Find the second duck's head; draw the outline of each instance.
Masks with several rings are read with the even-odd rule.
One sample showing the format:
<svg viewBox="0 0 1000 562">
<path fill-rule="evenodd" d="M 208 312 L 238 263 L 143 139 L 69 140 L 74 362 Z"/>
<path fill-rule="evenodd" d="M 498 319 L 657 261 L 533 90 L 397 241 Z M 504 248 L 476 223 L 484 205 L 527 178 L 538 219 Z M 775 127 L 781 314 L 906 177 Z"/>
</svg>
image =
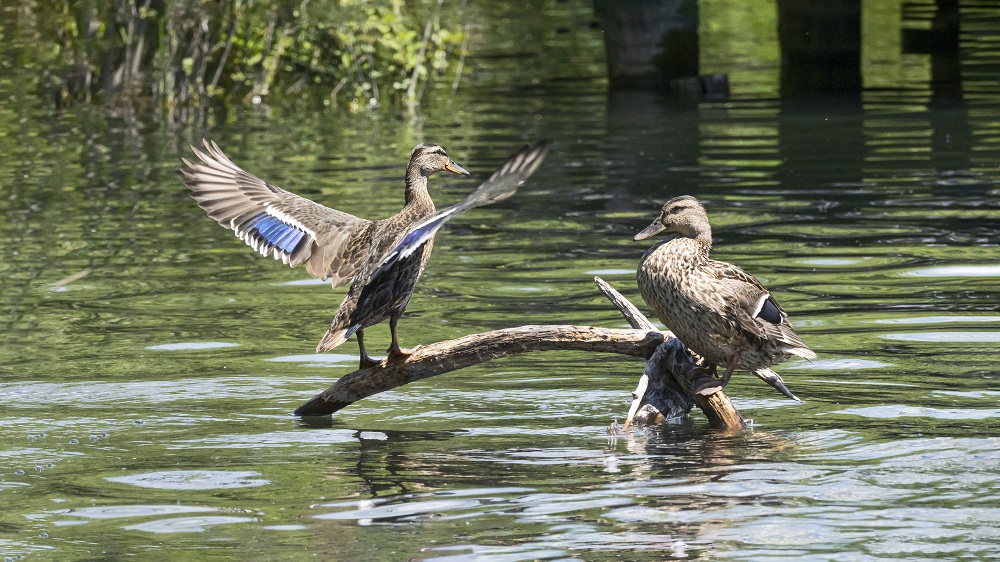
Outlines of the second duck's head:
<svg viewBox="0 0 1000 562">
<path fill-rule="evenodd" d="M 690 238 L 711 237 L 711 230 L 706 211 L 699 201 L 695 197 L 685 195 L 673 198 L 664 204 L 658 217 L 646 228 L 634 236 L 634 240 L 638 241 L 647 239 L 663 232 L 675 233 L 681 236 Z"/>
<path fill-rule="evenodd" d="M 453 161 L 448 155 L 442 147 L 434 144 L 419 144 L 412 150 L 409 167 L 412 169 L 418 169 L 421 175 L 426 177 L 438 171 L 446 171 L 461 175 L 470 175 L 470 173 Z"/>
</svg>

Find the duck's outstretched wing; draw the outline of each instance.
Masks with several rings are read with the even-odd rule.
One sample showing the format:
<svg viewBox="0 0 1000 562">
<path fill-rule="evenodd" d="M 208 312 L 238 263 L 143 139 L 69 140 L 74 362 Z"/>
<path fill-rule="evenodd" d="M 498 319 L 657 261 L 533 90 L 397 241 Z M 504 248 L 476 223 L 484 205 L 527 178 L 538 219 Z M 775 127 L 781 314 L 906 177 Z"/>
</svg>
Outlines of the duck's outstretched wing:
<svg viewBox="0 0 1000 562">
<path fill-rule="evenodd" d="M 181 169 L 192 196 L 211 218 L 233 231 L 237 236 L 262 255 L 271 255 L 292 267 L 304 265 L 311 276 L 331 281 L 334 287 L 344 285 L 353 278 L 364 263 L 367 247 L 359 242 L 372 227 L 372 222 L 319 204 L 264 181 L 248 173 L 232 162 L 214 142 L 203 140 L 207 153 L 191 146 L 200 163 L 181 158 L 188 169 Z"/>
<path fill-rule="evenodd" d="M 317 353 L 327 351 L 342 344 L 363 325 L 364 321 L 355 316 L 356 310 L 367 314 L 381 313 L 395 306 L 400 284 L 412 287 L 423 266 L 423 253 L 418 251 L 426 245 L 443 224 L 461 212 L 508 198 L 514 194 L 522 183 L 539 167 L 550 146 L 550 141 L 542 141 L 531 147 L 526 146 L 514 154 L 495 172 L 462 202 L 438 211 L 419 221 L 403 234 L 388 253 L 370 269 L 366 267 L 355 280 L 330 328 L 317 347 Z"/>
<path fill-rule="evenodd" d="M 797 336 L 788 320 L 788 316 L 769 292 L 756 278 L 737 267 L 723 262 L 713 262 L 720 280 L 735 300 L 735 317 L 741 328 L 762 339 L 773 340 L 780 343 L 783 351 L 811 360 L 816 358 L 816 354 Z"/>
<path fill-rule="evenodd" d="M 371 273 L 371 279 L 394 265 L 397 261 L 407 258 L 431 238 L 448 220 L 470 209 L 498 202 L 513 196 L 524 181 L 537 170 L 547 153 L 552 141 L 544 140 L 532 146 L 526 145 L 509 157 L 507 161 L 474 191 L 461 202 L 438 211 L 413 225 L 394 247 L 384 256 L 375 270 Z"/>
</svg>

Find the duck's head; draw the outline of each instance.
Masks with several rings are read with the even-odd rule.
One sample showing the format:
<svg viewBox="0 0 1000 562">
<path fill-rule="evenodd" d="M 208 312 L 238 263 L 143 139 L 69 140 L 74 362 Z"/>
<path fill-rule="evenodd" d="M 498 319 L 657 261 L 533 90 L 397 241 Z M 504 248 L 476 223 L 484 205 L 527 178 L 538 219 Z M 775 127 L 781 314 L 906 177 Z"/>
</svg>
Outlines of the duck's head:
<svg viewBox="0 0 1000 562">
<path fill-rule="evenodd" d="M 461 175 L 470 175 L 470 173 L 453 161 L 448 155 L 442 147 L 434 144 L 419 144 L 412 150 L 409 167 L 412 169 L 418 169 L 420 174 L 426 177 L 438 171 L 446 171 Z"/>
<path fill-rule="evenodd" d="M 634 236 L 634 240 L 638 241 L 647 239 L 663 232 L 674 233 L 684 237 L 693 238 L 699 238 L 706 235 L 711 236 L 711 230 L 707 214 L 704 208 L 698 200 L 691 196 L 679 196 L 668 201 L 664 204 L 658 217 L 646 228 Z"/>
</svg>

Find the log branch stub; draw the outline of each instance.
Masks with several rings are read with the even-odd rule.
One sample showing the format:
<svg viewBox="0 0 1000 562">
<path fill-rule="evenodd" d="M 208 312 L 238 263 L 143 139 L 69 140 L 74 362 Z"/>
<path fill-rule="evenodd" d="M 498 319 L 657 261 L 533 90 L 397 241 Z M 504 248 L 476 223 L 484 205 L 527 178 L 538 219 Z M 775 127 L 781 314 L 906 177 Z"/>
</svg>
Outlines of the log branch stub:
<svg viewBox="0 0 1000 562">
<path fill-rule="evenodd" d="M 665 362 L 665 371 L 671 375 L 673 384 L 679 385 L 683 390 L 684 395 L 691 398 L 696 406 L 705 414 L 712 426 L 717 429 L 734 430 L 745 429 L 747 425 L 730 399 L 718 386 L 708 395 L 695 392 L 695 388 L 701 388 L 707 383 L 717 383 L 717 379 L 700 367 L 694 355 L 676 338 L 671 336 L 659 348 L 664 348 L 669 346 L 671 349 Z M 664 383 L 668 388 L 670 383 Z"/>
<path fill-rule="evenodd" d="M 594 282 L 602 294 L 620 311 L 632 328 L 654 331 L 660 330 L 626 298 L 600 277 L 594 277 Z"/>
<path fill-rule="evenodd" d="M 742 429 L 747 426 L 735 407 L 720 387 L 708 395 L 697 394 L 693 390 L 716 380 L 699 368 L 698 359 L 672 334 L 666 331 L 664 341 L 649 359 L 636 389 L 633 393 L 633 400 L 623 427 L 627 428 L 637 421 L 645 425 L 652 425 L 685 415 L 691 410 L 692 403 L 701 409 L 713 427 L 720 429 Z M 655 326 L 625 297 L 598 276 L 593 279 L 598 288 L 622 314 L 633 328 L 657 330 Z"/>
<path fill-rule="evenodd" d="M 466 336 L 456 339 L 419 347 L 405 359 L 388 363 L 384 359 L 379 365 L 353 372 L 339 379 L 336 383 L 295 410 L 296 416 L 318 416 L 331 414 L 363 398 L 409 383 L 506 356 L 535 351 L 567 350 L 614 353 L 644 358 L 650 357 L 658 345 L 663 342 L 663 335 L 658 331 L 609 329 L 585 326 L 570 326 L 528 325 Z"/>
<path fill-rule="evenodd" d="M 647 363 L 640 381 L 640 387 L 644 378 L 646 382 L 644 395 L 634 400 L 624 425 L 625 429 L 634 423 L 641 425 L 657 425 L 665 420 L 679 418 L 688 414 L 694 405 L 689 391 L 679 383 L 677 374 L 693 361 L 687 349 L 674 336 L 669 336 L 667 340 L 657 348 Z"/>
</svg>

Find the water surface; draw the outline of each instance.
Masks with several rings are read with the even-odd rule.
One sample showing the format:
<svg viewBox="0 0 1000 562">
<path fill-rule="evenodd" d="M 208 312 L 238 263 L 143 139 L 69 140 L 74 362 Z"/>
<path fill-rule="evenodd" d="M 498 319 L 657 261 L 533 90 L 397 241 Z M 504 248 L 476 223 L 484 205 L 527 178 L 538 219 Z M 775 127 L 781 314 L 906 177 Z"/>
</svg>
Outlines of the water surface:
<svg viewBox="0 0 1000 562">
<path fill-rule="evenodd" d="M 452 104 L 431 102 L 418 117 L 242 110 L 230 121 L 179 130 L 79 109 L 57 113 L 6 83 L 0 113 L 0 154 L 5 188 L 0 269 L 0 502 L 0 553 L 9 558 L 114 559 L 129 556 L 212 559 L 392 559 L 467 560 L 727 558 L 754 559 L 994 558 L 1000 556 L 1000 409 L 998 405 L 1000 148 L 996 85 L 969 74 L 969 96 L 948 101 L 919 88 L 869 92 L 861 99 L 780 100 L 756 82 L 727 102 L 680 103 L 650 94 L 608 94 L 602 79 L 532 81 L 523 59 L 500 41 L 495 59 L 478 62 Z M 546 164 L 515 199 L 458 218 L 438 237 L 432 260 L 399 327 L 403 346 L 529 323 L 626 325 L 592 285 L 598 274 L 639 303 L 633 271 L 646 245 L 631 241 L 670 196 L 692 193 L 705 201 L 715 229 L 716 257 L 744 266 L 772 289 L 819 360 L 790 362 L 777 369 L 804 403 L 790 402 L 745 373 L 735 376 L 728 391 L 755 429 L 736 434 L 714 433 L 697 412 L 684 422 L 608 437 L 606 425 L 624 415 L 642 363 L 629 359 L 572 353 L 533 354 L 489 363 L 387 392 L 350 406 L 319 427 L 292 418 L 291 410 L 354 368 L 353 341 L 325 356 L 312 353 L 343 294 L 253 252 L 197 209 L 175 172 L 188 143 L 208 135 L 254 174 L 345 211 L 375 219 L 399 208 L 404 161 L 415 142 L 436 141 L 477 178 L 433 177 L 432 194 L 441 206 L 459 200 L 521 143 L 544 137 L 556 140 Z M 598 37 L 584 20 L 547 42 L 600 60 Z M 388 346 L 388 328 L 367 331 L 371 352 Z"/>
</svg>

